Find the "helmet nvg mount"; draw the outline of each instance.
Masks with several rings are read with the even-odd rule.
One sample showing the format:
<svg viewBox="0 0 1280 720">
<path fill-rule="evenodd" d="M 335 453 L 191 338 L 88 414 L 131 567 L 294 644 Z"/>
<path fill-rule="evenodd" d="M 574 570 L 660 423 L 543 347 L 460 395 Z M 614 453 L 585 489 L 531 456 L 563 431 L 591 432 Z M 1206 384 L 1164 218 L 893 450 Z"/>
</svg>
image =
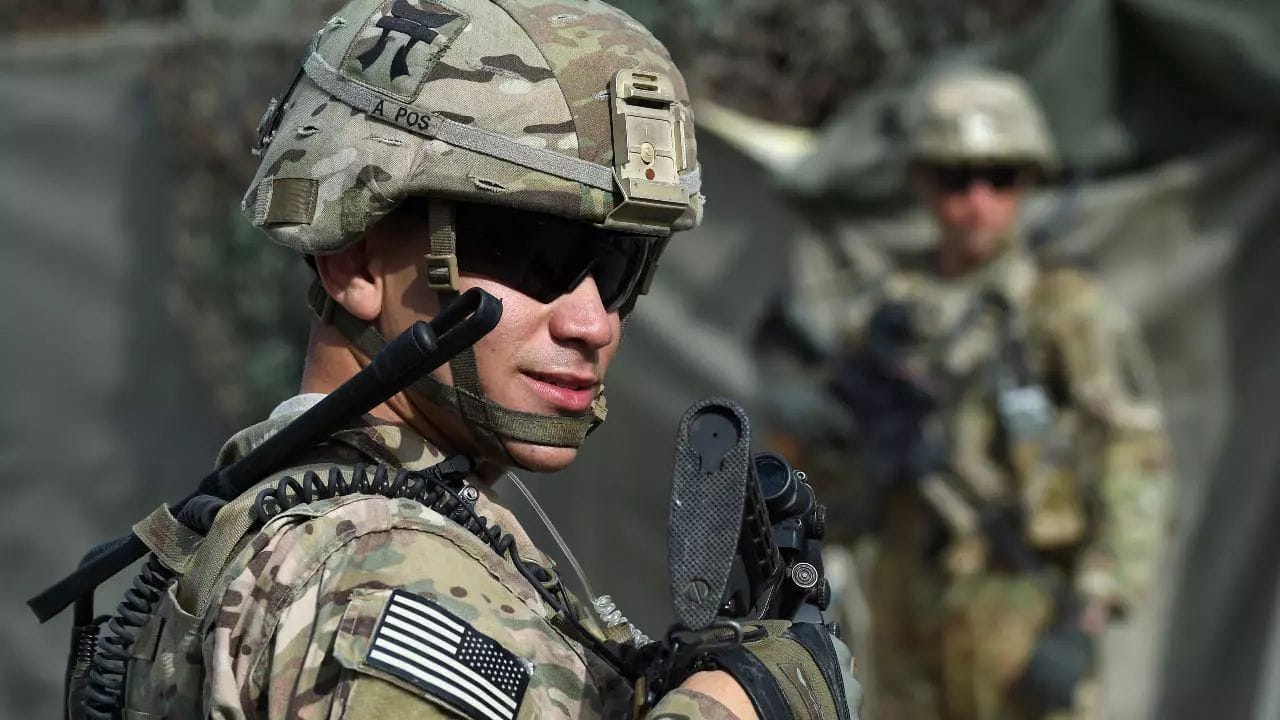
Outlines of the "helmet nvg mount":
<svg viewBox="0 0 1280 720">
<path fill-rule="evenodd" d="M 997 162 L 1033 166 L 1046 173 L 1054 171 L 1058 165 L 1058 157 L 1044 117 L 1026 84 L 1015 75 L 994 71 L 965 70 L 943 74 L 928 82 L 914 98 L 910 154 L 915 161 L 936 164 L 953 164 L 983 162 Z"/>
<path fill-rule="evenodd" d="M 337 252 L 360 240 L 366 231 L 407 198 L 427 197 L 430 247 L 425 259 L 428 283 L 447 301 L 459 288 L 454 219 L 456 203 L 488 204 L 553 215 L 619 231 L 663 238 L 700 223 L 703 203 L 690 104 L 684 82 L 664 47 L 641 25 L 621 11 L 598 1 L 494 0 L 352 0 L 315 35 L 289 89 L 270 104 L 259 128 L 257 151 L 263 160 L 242 204 L 247 216 L 275 241 L 308 255 Z M 576 417 L 545 416 L 508 409 L 487 399 L 477 377 L 474 353 L 467 351 L 453 361 L 453 387 L 425 376 L 413 388 L 432 402 L 457 410 L 487 451 L 502 453 L 501 438 L 575 448 L 604 417 L 603 392 L 590 413 Z M 311 305 L 370 357 L 385 341 L 371 326 L 350 316 L 313 285 Z"/>
</svg>

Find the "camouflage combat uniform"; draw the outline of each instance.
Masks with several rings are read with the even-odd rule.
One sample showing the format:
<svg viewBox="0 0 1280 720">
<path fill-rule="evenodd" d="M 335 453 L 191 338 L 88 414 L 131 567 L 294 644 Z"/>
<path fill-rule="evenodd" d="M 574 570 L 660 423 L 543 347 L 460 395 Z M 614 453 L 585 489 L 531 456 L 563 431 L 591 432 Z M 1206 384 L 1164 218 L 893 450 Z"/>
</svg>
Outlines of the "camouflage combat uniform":
<svg viewBox="0 0 1280 720">
<path fill-rule="evenodd" d="M 933 363 L 945 349 L 951 375 L 966 379 L 941 411 L 955 474 L 986 502 L 1022 508 L 1028 541 L 1086 597 L 1106 599 L 1120 613 L 1140 602 L 1150 587 L 1154 556 L 1167 537 L 1163 514 L 1169 474 L 1168 454 L 1156 409 L 1130 385 L 1130 373 L 1142 371 L 1135 330 L 1086 276 L 1067 268 L 1041 272 L 1023 253 L 1015 250 L 979 272 L 953 282 L 923 273 L 898 273 L 887 280 L 884 297 L 908 303 L 923 337 L 907 362 Z M 886 497 L 879 520 L 881 535 L 870 587 L 874 657 L 881 717 L 932 717 L 943 707 L 945 717 L 993 718 L 1026 716 L 1008 705 L 1008 687 L 1017 679 L 1040 630 L 1052 619 L 1052 603 L 1039 583 L 1002 568 L 981 531 L 962 519 L 939 529 L 937 503 L 965 504 L 957 498 L 927 499 L 914 488 L 899 488 Z M 989 377 L 978 371 L 996 350 L 994 328 L 980 323 L 955 338 L 956 323 L 978 294 L 996 288 L 1021 312 L 1033 371 L 1057 395 L 1053 425 L 1028 460 L 992 450 L 1000 445 Z M 944 548 L 937 548 L 939 530 L 949 535 Z M 851 343 L 859 331 L 850 327 Z"/>
<path fill-rule="evenodd" d="M 611 233 L 646 239 L 645 280 L 672 232 L 693 227 L 701 220 L 700 177 L 688 91 L 665 49 L 640 23 L 605 3 L 546 0 L 350 0 L 314 36 L 291 86 L 267 108 L 256 147 L 263 159 L 241 205 L 249 221 L 277 242 L 308 256 L 341 252 L 408 200 L 422 200 L 429 227 L 422 258 L 424 282 L 444 306 L 460 292 L 457 209 L 464 203 L 479 214 L 489 205 L 570 220 L 599 229 L 600 243 Z M 125 704 L 145 717 L 474 717 L 479 719 L 632 716 L 631 686 L 577 637 L 508 558 L 458 524 L 413 501 L 359 493 L 295 506 L 272 518 L 259 531 L 249 526 L 256 489 L 221 509 L 207 538 L 191 538 L 162 512 L 154 516 L 162 532 L 146 538 L 180 577 L 134 644 Z M 458 414 L 490 460 L 506 459 L 503 440 L 576 448 L 605 414 L 602 389 L 590 411 L 574 417 L 517 412 L 487 398 L 472 347 L 452 358 L 452 386 L 425 375 L 407 389 L 417 400 Z M 366 418 L 365 423 L 338 433 L 294 467 L 262 482 L 339 465 L 349 474 L 357 461 L 421 470 L 443 458 L 414 433 Z M 390 616 L 407 606 L 482 669 L 480 682 L 423 649 L 412 668 L 379 657 L 392 636 Z M 557 582 L 554 569 L 507 511 L 480 493 L 473 509 L 512 537 L 520 557 L 546 570 L 548 591 L 593 634 L 599 626 Z M 316 283 L 310 297 L 319 322 L 330 324 L 366 357 L 374 357 L 385 342 L 374 326 L 349 314 Z M 650 712 L 655 717 L 730 718 L 722 704 L 696 692 L 676 690 Z M 286 408 L 265 423 L 241 432 L 225 448 L 222 464 L 239 458 L 294 416 Z M 174 535 L 187 550 L 164 553 Z M 397 642 L 423 642 L 424 630 Z M 636 281 L 629 303 L 648 286 Z"/>
<path fill-rule="evenodd" d="M 206 595 L 194 587 L 205 573 L 187 574 L 162 603 L 136 656 L 147 660 L 130 671 L 130 709 L 157 717 L 280 718 L 485 717 L 452 705 L 448 696 L 371 662 L 370 641 L 394 593 L 404 593 L 436 606 L 517 656 L 530 673 L 513 718 L 631 718 L 631 685 L 589 650 L 571 638 L 562 622 L 511 564 L 467 529 L 414 501 L 363 494 L 353 494 L 291 507 L 244 537 Z M 349 473 L 357 461 L 421 470 L 445 459 L 441 453 L 412 431 L 367 417 L 313 452 L 297 467 L 278 473 L 258 487 L 273 486 L 280 477 L 336 464 Z M 514 537 L 519 556 L 548 570 L 547 586 L 562 594 L 550 559 L 534 546 L 513 516 L 482 492 L 475 499 L 474 510 Z M 666 696 L 646 717 L 728 720 L 735 717 L 717 701 L 692 690 L 676 690 Z M 264 422 L 238 433 L 224 446 L 219 463 L 232 463 L 321 396 L 299 396 Z M 205 542 L 215 546 L 221 540 L 217 526 Z M 214 556 L 197 552 L 193 566 Z"/>
<path fill-rule="evenodd" d="M 833 262 L 827 242 L 801 242 L 794 295 L 797 309 L 837 338 L 837 356 L 864 350 L 871 316 L 888 303 L 906 308 L 913 337 L 901 358 L 901 370 L 940 385 L 935 432 L 945 439 L 946 466 L 963 491 L 943 483 L 903 482 L 880 494 L 870 521 L 876 532 L 867 590 L 871 620 L 873 710 L 879 718 L 971 718 L 989 720 L 1037 716 L 1012 691 L 1042 630 L 1053 620 L 1055 607 L 1043 581 L 1008 566 L 979 526 L 976 515 L 984 508 L 1010 509 L 1019 517 L 1022 539 L 1056 580 L 1122 614 L 1139 604 L 1151 586 L 1155 557 L 1168 535 L 1166 512 L 1171 462 L 1147 360 L 1137 328 L 1088 275 L 1068 267 L 1041 267 L 1018 238 L 1009 238 L 1004 253 L 966 275 L 949 279 L 938 274 L 933 251 L 901 259 L 897 268 L 875 279 L 853 278 L 849 263 Z M 1003 326 L 1022 337 L 1025 368 L 1050 401 L 1050 424 L 1032 438 L 1018 442 L 1001 423 L 1000 390 L 991 368 L 1000 361 Z M 859 444 L 804 448 L 836 518 L 866 513 L 869 450 Z M 985 155 L 943 141 L 924 156 L 952 152 L 936 161 L 982 161 Z M 1074 715 L 1089 718 L 1096 710 L 1096 681 L 1080 684 Z M 953 114 L 983 102 L 983 88 L 959 84 Z M 969 123 L 999 148 L 1001 117 Z M 1044 143 L 1042 130 L 1022 133 L 1022 153 Z M 1009 308 L 1007 315 L 982 308 L 993 294 Z M 1007 88 L 1002 85 L 996 109 L 1010 116 Z M 849 533 L 833 521 L 830 535 Z M 965 125 L 938 123 L 946 131 Z"/>
<path fill-rule="evenodd" d="M 416 216 L 424 237 L 394 234 L 421 258 L 413 298 L 396 298 L 423 321 L 430 312 L 413 303 L 432 297 L 447 320 L 467 272 L 523 293 L 527 283 L 486 272 L 502 262 L 558 285 L 560 265 L 583 261 L 577 280 L 552 290 L 564 296 L 591 274 L 604 312 L 625 316 L 646 290 L 671 234 L 698 225 L 703 203 L 689 98 L 681 76 L 662 45 L 628 15 L 595 0 L 351 0 L 315 35 L 290 86 L 263 114 L 256 149 L 263 159 L 241 205 L 248 219 L 275 241 L 309 257 L 343 252 L 398 208 Z M 352 484 L 360 462 L 421 471 L 443 457 L 413 432 L 366 417 L 287 461 L 294 464 L 219 508 L 204 536 L 205 514 L 186 524 L 162 507 L 134 529 L 153 553 L 148 576 L 159 601 L 144 596 L 99 644 L 130 653 L 122 699 L 109 677 L 91 672 L 84 705 L 95 716 L 112 717 L 122 701 L 126 717 L 465 717 L 477 720 L 634 717 L 633 689 L 604 657 L 640 637 L 609 611 L 598 621 L 560 585 L 554 569 L 509 513 L 471 485 L 454 497 L 422 484 L 424 505 L 373 481 Z M 601 383 L 589 410 L 576 414 L 542 414 L 503 406 L 486 394 L 474 345 L 455 350 L 448 330 L 439 345 L 452 351 L 450 384 L 427 373 L 397 387 L 413 404 L 455 414 L 478 445 L 467 450 L 497 465 L 515 465 L 510 442 L 576 449 L 606 414 Z M 851 662 L 825 627 L 780 625 L 733 648 L 732 667 L 763 671 L 738 686 L 799 718 L 856 718 L 860 689 L 849 673 Z M 345 338 L 354 356 L 372 360 L 379 388 L 403 371 L 380 364 L 384 326 L 352 314 L 317 280 L 309 297 L 318 328 Z M 317 398 L 301 395 L 228 442 L 219 463 L 241 460 Z M 645 717 L 725 720 L 734 717 L 719 700 L 678 688 L 659 699 Z M 573 254 L 510 258 L 501 250 L 511 238 L 548 249 Z M 333 467 L 340 473 L 322 493 L 280 481 L 327 478 Z M 260 491 L 276 486 L 278 513 L 268 510 Z M 608 253 L 617 273 L 596 267 Z M 452 503 L 466 501 L 483 523 Z"/>
</svg>

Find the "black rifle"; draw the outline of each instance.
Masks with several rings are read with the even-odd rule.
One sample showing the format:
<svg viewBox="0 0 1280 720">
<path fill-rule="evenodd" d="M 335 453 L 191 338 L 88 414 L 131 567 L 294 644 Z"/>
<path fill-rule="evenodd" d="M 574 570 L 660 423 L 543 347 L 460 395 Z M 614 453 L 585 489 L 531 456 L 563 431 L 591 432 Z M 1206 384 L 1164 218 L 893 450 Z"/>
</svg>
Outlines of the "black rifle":
<svg viewBox="0 0 1280 720">
<path fill-rule="evenodd" d="M 195 491 L 170 506 L 176 516 L 191 499 L 207 495 L 230 501 L 342 424 L 365 413 L 475 343 L 497 325 L 502 313 L 501 301 L 480 289 L 472 289 L 462 294 L 430 322 L 418 321 L 374 356 L 370 364 L 274 436 L 242 458 L 205 476 Z M 93 548 L 72 574 L 27 602 L 41 623 L 50 619 L 77 601 L 77 624 L 92 617 L 92 593 L 99 585 L 145 555 L 149 548 L 132 533 Z"/>
</svg>

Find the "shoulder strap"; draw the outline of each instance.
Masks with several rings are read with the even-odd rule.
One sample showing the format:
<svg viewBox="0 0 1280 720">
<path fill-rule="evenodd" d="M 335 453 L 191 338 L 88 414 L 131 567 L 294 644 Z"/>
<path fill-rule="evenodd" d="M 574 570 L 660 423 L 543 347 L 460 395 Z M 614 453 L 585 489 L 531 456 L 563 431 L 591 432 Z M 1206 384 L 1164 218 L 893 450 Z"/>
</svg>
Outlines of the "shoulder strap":
<svg viewBox="0 0 1280 720">
<path fill-rule="evenodd" d="M 259 490 L 275 483 L 281 476 L 298 472 L 302 468 L 291 468 L 265 479 L 226 505 L 218 513 L 211 528 L 188 563 L 187 570 L 178 581 L 176 595 L 179 605 L 185 610 L 196 616 L 202 616 L 213 599 L 215 590 L 225 570 L 237 549 L 253 527 L 254 521 L 253 506 Z"/>
<path fill-rule="evenodd" d="M 186 572 L 193 557 L 204 540 L 204 536 L 176 519 L 166 502 L 157 508 L 145 518 L 133 526 L 132 531 L 165 566 L 176 573 L 182 574 Z"/>
</svg>

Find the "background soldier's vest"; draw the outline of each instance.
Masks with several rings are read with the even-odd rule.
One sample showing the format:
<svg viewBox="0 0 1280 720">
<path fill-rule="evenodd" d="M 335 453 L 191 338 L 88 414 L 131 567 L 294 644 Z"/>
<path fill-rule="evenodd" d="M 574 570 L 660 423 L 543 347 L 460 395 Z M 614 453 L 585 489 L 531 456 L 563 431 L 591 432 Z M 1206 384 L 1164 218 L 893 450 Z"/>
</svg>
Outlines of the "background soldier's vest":
<svg viewBox="0 0 1280 720">
<path fill-rule="evenodd" d="M 1031 297 L 1045 276 L 1015 257 L 978 282 L 947 284 L 926 276 L 906 276 L 886 284 L 887 296 L 904 305 L 911 320 L 913 340 L 903 351 L 904 371 L 930 377 L 939 395 L 936 431 L 945 453 L 951 489 L 932 482 L 921 485 L 926 499 L 957 538 L 977 536 L 975 516 L 985 505 L 1017 511 L 1026 543 L 1036 550 L 1051 551 L 1077 546 L 1086 540 L 1088 529 L 1085 489 L 1081 485 L 1082 428 L 1079 416 L 1065 403 L 1067 390 L 1055 359 L 1057 339 L 1041 322 Z"/>
</svg>

